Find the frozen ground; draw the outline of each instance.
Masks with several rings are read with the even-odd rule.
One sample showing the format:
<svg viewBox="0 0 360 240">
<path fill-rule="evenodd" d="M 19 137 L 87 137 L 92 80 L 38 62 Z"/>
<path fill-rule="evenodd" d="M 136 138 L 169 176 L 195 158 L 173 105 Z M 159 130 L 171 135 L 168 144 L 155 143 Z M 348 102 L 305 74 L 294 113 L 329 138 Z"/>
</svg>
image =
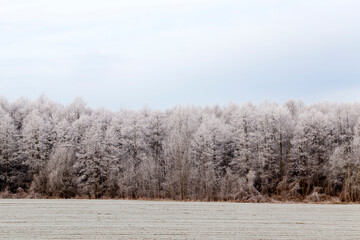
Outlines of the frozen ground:
<svg viewBox="0 0 360 240">
<path fill-rule="evenodd" d="M 227 203 L 144 201 L 107 200 L 18 200 L 0 199 L 0 239 L 205 239 L 323 239 L 360 239 L 360 205 L 324 205 L 302 204 L 257 204 Z"/>
</svg>

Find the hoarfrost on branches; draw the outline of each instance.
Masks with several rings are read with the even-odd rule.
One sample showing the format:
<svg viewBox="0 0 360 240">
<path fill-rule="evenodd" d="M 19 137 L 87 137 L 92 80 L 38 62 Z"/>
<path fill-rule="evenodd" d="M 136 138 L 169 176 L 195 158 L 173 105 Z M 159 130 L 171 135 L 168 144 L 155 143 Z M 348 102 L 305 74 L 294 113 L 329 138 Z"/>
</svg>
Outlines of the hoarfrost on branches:
<svg viewBox="0 0 360 240">
<path fill-rule="evenodd" d="M 207 107 L 184 106 L 162 111 L 153 111 L 148 106 L 138 111 L 124 110 L 112 112 L 105 109 L 91 110 L 80 97 L 65 107 L 43 96 L 33 102 L 23 99 L 10 103 L 4 98 L 0 98 L 0 191 L 9 193 L 36 194 L 43 196 L 64 197 L 158 198 L 208 200 L 263 201 L 270 198 L 279 199 L 322 201 L 332 197 L 338 197 L 344 201 L 358 201 L 360 197 L 360 137 L 359 104 L 338 104 L 322 103 L 306 106 L 303 102 L 290 100 L 284 105 L 266 102 L 258 105 L 250 104 Z"/>
</svg>

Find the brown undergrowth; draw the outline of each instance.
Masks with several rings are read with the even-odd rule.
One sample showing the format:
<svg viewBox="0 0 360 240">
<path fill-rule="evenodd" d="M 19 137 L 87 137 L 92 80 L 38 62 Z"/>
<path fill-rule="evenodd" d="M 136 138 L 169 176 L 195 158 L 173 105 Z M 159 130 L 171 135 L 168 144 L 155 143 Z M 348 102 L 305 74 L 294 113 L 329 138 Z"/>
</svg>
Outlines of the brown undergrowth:
<svg viewBox="0 0 360 240">
<path fill-rule="evenodd" d="M 157 198 L 113 198 L 102 196 L 104 197 L 99 198 L 84 196 L 77 196 L 73 198 L 68 198 L 71 199 L 108 200 L 123 200 L 146 201 L 160 201 L 183 202 L 218 202 L 241 203 L 258 203 L 281 204 L 360 204 L 360 202 L 347 202 L 341 201 L 339 197 L 332 197 L 317 193 L 313 193 L 305 198 L 292 198 L 288 199 L 281 196 L 277 195 L 270 197 L 264 197 L 255 199 L 249 198 L 251 199 L 245 201 L 233 200 L 211 200 L 203 201 L 205 200 L 183 199 Z M 40 194 L 32 193 L 27 193 L 23 191 L 19 191 L 16 193 L 11 193 L 8 191 L 4 191 L 0 193 L 0 199 L 66 199 L 64 198 L 55 197 L 49 196 L 45 196 Z"/>
</svg>

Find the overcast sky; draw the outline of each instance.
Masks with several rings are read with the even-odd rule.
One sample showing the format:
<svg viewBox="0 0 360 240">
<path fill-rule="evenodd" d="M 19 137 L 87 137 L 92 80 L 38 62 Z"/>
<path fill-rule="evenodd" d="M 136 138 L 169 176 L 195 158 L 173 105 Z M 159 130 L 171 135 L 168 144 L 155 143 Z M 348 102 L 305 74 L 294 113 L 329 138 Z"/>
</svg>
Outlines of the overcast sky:
<svg viewBox="0 0 360 240">
<path fill-rule="evenodd" d="M 92 107 L 106 107 L 115 111 L 121 107 L 137 109 L 146 104 L 154 108 L 163 109 L 182 104 L 205 105 L 252 102 L 257 103 L 267 100 L 282 103 L 289 99 L 301 99 L 309 103 L 326 100 L 331 101 L 360 101 L 360 2 L 356 0 L 237 0 L 50 0 L 0 0 L 0 94 L 12 101 L 20 97 L 35 99 L 42 93 L 55 101 L 66 104 L 79 95 Z"/>
</svg>

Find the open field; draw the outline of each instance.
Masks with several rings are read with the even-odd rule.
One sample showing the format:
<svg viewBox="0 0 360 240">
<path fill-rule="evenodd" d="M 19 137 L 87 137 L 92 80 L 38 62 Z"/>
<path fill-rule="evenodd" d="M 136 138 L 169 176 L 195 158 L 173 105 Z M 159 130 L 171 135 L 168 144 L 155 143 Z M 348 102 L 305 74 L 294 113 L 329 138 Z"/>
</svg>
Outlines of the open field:
<svg viewBox="0 0 360 240">
<path fill-rule="evenodd" d="M 0 199 L 0 239 L 360 239 L 360 205 L 281 204 L 270 204 L 185 202 L 106 200 L 24 200 Z"/>
</svg>

